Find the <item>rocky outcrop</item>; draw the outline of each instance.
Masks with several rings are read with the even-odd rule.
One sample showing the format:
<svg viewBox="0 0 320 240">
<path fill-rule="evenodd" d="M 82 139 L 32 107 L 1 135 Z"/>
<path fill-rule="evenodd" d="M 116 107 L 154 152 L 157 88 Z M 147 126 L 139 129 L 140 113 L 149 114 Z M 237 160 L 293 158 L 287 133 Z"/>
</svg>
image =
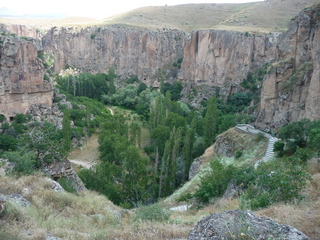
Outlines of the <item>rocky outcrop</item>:
<svg viewBox="0 0 320 240">
<path fill-rule="evenodd" d="M 194 85 L 205 84 L 211 86 L 216 86 L 221 88 L 223 94 L 229 95 L 230 91 L 238 85 L 243 79 L 247 77 L 248 72 L 253 68 L 261 67 L 265 63 L 269 61 L 273 58 L 277 39 L 277 34 L 270 34 L 258 36 L 248 34 L 248 33 L 217 30 L 199 30 L 192 33 L 191 39 L 187 44 L 184 50 L 184 56 L 179 75 L 179 79 L 183 81 L 187 81 Z"/>
<path fill-rule="evenodd" d="M 40 30 L 38 30 L 30 26 L 17 24 L 0 24 L 2 28 L 6 29 L 8 31 L 17 35 L 18 36 L 22 37 L 39 38 L 37 39 L 41 38 L 41 34 Z"/>
<path fill-rule="evenodd" d="M 297 17 L 292 20 L 289 26 L 289 30 L 279 37 L 275 59 L 276 59 L 272 65 L 272 71 L 264 80 L 261 98 L 260 110 L 258 114 L 257 125 L 264 128 L 278 128 L 290 122 L 301 120 L 303 118 L 316 119 L 320 119 L 320 49 L 320 4 L 317 7 L 303 10 Z"/>
<path fill-rule="evenodd" d="M 99 73 L 108 73 L 109 68 L 113 67 L 117 75 L 124 79 L 133 75 L 137 75 L 139 79 L 150 85 L 156 84 L 159 79 L 155 76 L 158 70 L 163 68 L 167 64 L 172 64 L 178 61 L 178 59 L 183 57 L 183 51 L 186 39 L 186 33 L 178 30 L 162 30 L 156 31 L 127 29 L 123 28 L 89 28 L 78 30 L 71 28 L 53 28 L 42 38 L 44 49 L 47 53 L 53 54 L 55 62 L 55 72 L 58 73 L 67 66 L 73 66 L 84 72 Z"/>
<path fill-rule="evenodd" d="M 189 234 L 188 240 L 199 240 L 204 239 L 208 240 L 233 239 L 255 239 L 259 240 L 268 239 L 301 240 L 310 240 L 305 234 L 290 226 L 279 224 L 266 217 L 258 217 L 251 211 L 234 210 L 211 215 L 208 217 L 201 220 Z"/>
<path fill-rule="evenodd" d="M 18 113 L 25 113 L 28 108 L 31 104 L 38 104 L 45 103 L 51 107 L 53 95 L 53 86 L 52 82 L 44 80 L 45 69 L 43 65 L 43 61 L 37 56 L 43 55 L 43 50 L 38 41 L 20 38 L 8 32 L 0 27 L 0 54 L 0 114 L 8 118 L 12 117 Z"/>
<path fill-rule="evenodd" d="M 43 172 L 49 175 L 54 179 L 64 178 L 71 179 L 74 185 L 72 186 L 74 187 L 76 191 L 81 191 L 86 190 L 86 188 L 83 183 L 79 177 L 73 169 L 69 160 L 67 159 L 62 159 L 64 160 L 60 161 L 55 160 L 50 163 L 44 163 L 42 167 Z"/>
<path fill-rule="evenodd" d="M 204 160 L 202 156 L 201 156 L 197 158 L 193 160 L 193 161 L 191 165 L 189 170 L 188 179 L 189 181 L 195 176 L 199 173 L 200 167 L 203 162 L 203 160 Z"/>
</svg>

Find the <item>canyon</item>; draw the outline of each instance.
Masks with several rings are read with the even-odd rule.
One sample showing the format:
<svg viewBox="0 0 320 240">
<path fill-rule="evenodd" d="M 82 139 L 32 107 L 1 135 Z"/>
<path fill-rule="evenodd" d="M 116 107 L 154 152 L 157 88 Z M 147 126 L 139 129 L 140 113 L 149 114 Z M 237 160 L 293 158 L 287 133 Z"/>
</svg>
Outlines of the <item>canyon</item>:
<svg viewBox="0 0 320 240">
<path fill-rule="evenodd" d="M 269 65 L 268 70 L 261 84 L 261 94 L 260 101 L 254 113 L 257 118 L 255 125 L 261 128 L 278 128 L 290 122 L 301 120 L 302 118 L 319 119 L 320 77 L 319 67 L 320 57 L 319 5 L 315 7 L 302 10 L 299 15 L 291 20 L 288 31 L 281 33 L 271 32 L 267 34 L 253 34 L 246 32 L 240 32 L 221 30 L 195 30 L 190 34 L 177 29 L 145 30 L 121 27 L 99 27 L 79 28 L 75 27 L 59 28 L 55 27 L 50 29 L 42 38 L 42 45 L 37 48 L 32 46 L 30 42 L 20 39 L 13 45 L 25 50 L 27 45 L 29 50 L 19 52 L 28 54 L 28 60 L 17 61 L 23 69 L 32 73 L 28 80 L 11 77 L 11 82 L 9 76 L 23 76 L 18 74 L 20 70 L 15 71 L 4 68 L 5 64 L 12 64 L 12 57 L 19 59 L 27 59 L 25 55 L 17 54 L 13 56 L 7 55 L 5 45 L 2 45 L 2 59 L 1 72 L 3 72 L 1 81 L 7 91 L 2 90 L 2 95 L 9 99 L 11 95 L 17 97 L 17 93 L 28 92 L 29 97 L 37 91 L 36 99 L 50 103 L 50 96 L 53 86 L 39 78 L 45 73 L 41 65 L 41 60 L 35 56 L 37 51 L 43 51 L 53 56 L 54 60 L 54 72 L 58 73 L 68 66 L 73 66 L 83 72 L 101 73 L 107 73 L 110 67 L 114 68 L 118 79 L 123 80 L 134 75 L 149 86 L 159 86 L 161 79 L 157 73 L 160 69 L 168 72 L 173 63 L 183 60 L 175 78 L 171 77 L 164 80 L 172 82 L 177 80 L 183 82 L 185 95 L 197 86 L 212 87 L 219 87 L 220 95 L 227 96 L 242 90 L 240 84 L 247 76 L 249 72 L 254 72 L 264 66 Z M 1 108 L 1 114 L 8 116 L 14 104 L 2 103 L 14 100 L 2 101 Z M 23 28 L 11 27 L 11 31 L 21 34 L 35 34 L 29 31 L 23 32 Z M 23 107 L 28 104 L 27 98 L 20 97 Z M 31 62 L 36 64 L 29 68 Z M 14 86 L 19 89 L 14 91 Z"/>
</svg>

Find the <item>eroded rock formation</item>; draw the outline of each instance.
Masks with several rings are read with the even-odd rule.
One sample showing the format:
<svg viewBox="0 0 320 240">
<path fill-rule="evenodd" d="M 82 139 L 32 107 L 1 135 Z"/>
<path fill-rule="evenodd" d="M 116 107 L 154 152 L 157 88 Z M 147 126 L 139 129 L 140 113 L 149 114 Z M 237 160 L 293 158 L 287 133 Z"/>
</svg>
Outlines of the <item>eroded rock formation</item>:
<svg viewBox="0 0 320 240">
<path fill-rule="evenodd" d="M 43 65 L 43 62 L 38 56 L 44 53 L 41 44 L 35 40 L 27 40 L 13 35 L 5 30 L 0 28 L 1 35 L 0 36 L 0 114 L 8 118 L 12 117 L 18 113 L 25 113 L 28 108 L 31 104 L 38 104 L 43 103 L 50 106 L 52 104 L 53 92 L 53 86 L 52 82 L 44 80 L 45 69 Z"/>
<path fill-rule="evenodd" d="M 17 36 L 24 37 L 37 38 L 41 38 L 41 34 L 40 31 L 32 27 L 26 25 L 14 24 L 1 24 L 1 27 L 12 33 L 16 34 Z"/>
<path fill-rule="evenodd" d="M 320 23 L 320 4 L 316 8 L 302 10 L 299 15 L 291 21 L 288 31 L 283 34 L 279 37 L 275 59 L 272 65 L 272 72 L 265 78 L 262 91 L 261 98 L 260 110 L 257 121 L 258 125 L 262 127 L 273 127 L 277 128 L 287 123 L 297 121 L 303 118 L 316 119 L 320 119 Z"/>
<path fill-rule="evenodd" d="M 257 217 L 253 212 L 248 210 L 244 211 L 238 210 L 234 210 L 211 215 L 208 217 L 201 220 L 189 234 L 188 240 L 197 240 L 204 239 L 208 240 L 233 239 L 256 239 L 260 240 L 265 239 L 275 239 L 298 240 L 310 240 L 305 234 L 290 226 L 279 224 L 266 217 Z"/>
<path fill-rule="evenodd" d="M 155 75 L 158 70 L 163 68 L 164 65 L 177 62 L 179 58 L 183 58 L 183 51 L 186 39 L 186 33 L 176 30 L 149 31 L 133 30 L 121 28 L 89 28 L 78 30 L 71 28 L 60 28 L 62 29 L 53 28 L 43 38 L 43 45 L 46 52 L 54 55 L 55 65 L 55 72 L 58 73 L 68 65 L 73 66 L 85 72 L 98 73 L 108 73 L 109 68 L 113 67 L 117 75 L 124 79 L 133 75 L 137 75 L 140 80 L 144 81 L 147 85 L 152 85 L 159 80 Z"/>
<path fill-rule="evenodd" d="M 223 87 L 228 91 L 239 84 L 243 79 L 247 77 L 248 72 L 253 68 L 261 67 L 265 63 L 272 59 L 274 55 L 275 47 L 277 38 L 277 34 L 271 34 L 258 36 L 250 35 L 248 33 L 217 30 L 200 30 L 192 33 L 191 39 L 187 44 L 184 51 L 184 55 L 180 73 L 178 78 L 183 81 L 188 81 L 196 85 L 203 84 L 213 86 Z"/>
</svg>

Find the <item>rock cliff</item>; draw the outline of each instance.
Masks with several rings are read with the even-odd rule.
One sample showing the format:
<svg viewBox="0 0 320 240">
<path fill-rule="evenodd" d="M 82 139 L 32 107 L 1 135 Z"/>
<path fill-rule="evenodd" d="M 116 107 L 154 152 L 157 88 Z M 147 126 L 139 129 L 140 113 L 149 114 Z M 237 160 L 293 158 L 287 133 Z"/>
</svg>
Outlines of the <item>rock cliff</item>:
<svg viewBox="0 0 320 240">
<path fill-rule="evenodd" d="M 41 44 L 35 40 L 28 40 L 20 38 L 0 27 L 1 36 L 0 37 L 0 114 L 8 118 L 12 117 L 18 113 L 25 113 L 28 108 L 31 104 L 37 104 L 44 103 L 50 105 L 52 104 L 53 90 L 53 84 L 49 81 L 45 81 L 44 78 L 45 69 L 43 65 L 43 61 L 37 56 L 43 55 L 43 50 Z"/>
<path fill-rule="evenodd" d="M 107 73 L 110 67 L 114 68 L 117 75 L 124 79 L 133 75 L 137 75 L 139 79 L 150 85 L 154 85 L 159 80 L 155 75 L 158 70 L 162 68 L 165 64 L 177 62 L 179 58 L 183 58 L 183 51 L 186 40 L 186 33 L 178 30 L 163 30 L 155 31 L 118 28 L 88 28 L 78 30 L 74 28 L 52 28 L 42 39 L 45 51 L 54 55 L 55 65 L 55 72 L 58 73 L 68 65 L 73 66 L 85 72 L 98 73 L 98 72 Z"/>
<path fill-rule="evenodd" d="M 290 22 L 289 30 L 279 37 L 277 48 L 272 66 L 273 68 L 271 72 L 264 80 L 261 98 L 260 110 L 258 115 L 257 124 L 261 127 L 273 127 L 277 128 L 289 122 L 297 121 L 303 118 L 316 119 L 320 119 L 320 25 L 320 4 L 319 6 L 301 11 L 299 15 Z"/>
<path fill-rule="evenodd" d="M 221 96 L 227 96 L 239 90 L 239 85 L 247 76 L 249 71 L 254 71 L 266 64 L 270 65 L 271 69 L 264 79 L 262 85 L 261 102 L 256 112 L 257 120 L 256 126 L 267 128 L 277 128 L 289 122 L 296 121 L 306 117 L 312 119 L 320 118 L 319 112 L 320 108 L 319 103 L 320 97 L 319 66 L 320 58 L 319 7 L 303 10 L 299 15 L 291 21 L 288 31 L 280 35 L 276 33 L 257 35 L 241 32 L 236 32 L 217 30 L 201 30 L 195 31 L 190 35 L 178 30 L 161 30 L 155 31 L 119 28 L 88 28 L 84 29 L 68 28 L 52 28 L 43 38 L 44 50 L 54 56 L 55 62 L 55 73 L 59 72 L 67 66 L 74 66 L 82 71 L 95 73 L 100 72 L 107 73 L 109 68 L 113 67 L 118 77 L 124 79 L 135 74 L 148 85 L 159 86 L 159 77 L 157 73 L 159 69 L 166 70 L 166 66 L 174 63 L 183 58 L 181 68 L 178 72 L 177 79 L 183 82 L 185 87 L 184 91 L 185 97 L 192 87 L 202 85 L 209 90 L 219 86 Z M 200 96 L 199 102 L 210 95 Z"/>
<path fill-rule="evenodd" d="M 241 81 L 247 77 L 248 72 L 254 68 L 260 67 L 272 59 L 274 55 L 277 38 L 277 34 L 272 34 L 256 36 L 241 32 L 236 32 L 217 30 L 200 30 L 192 33 L 191 39 L 187 44 L 184 50 L 183 60 L 178 78 L 182 81 L 187 81 L 195 85 L 203 84 L 211 86 L 216 86 L 222 88 L 222 94 L 229 95 L 229 91 L 234 87 L 236 88 Z"/>
<path fill-rule="evenodd" d="M 30 26 L 17 24 L 1 24 L 1 27 L 12 33 L 16 34 L 17 36 L 24 37 L 37 38 L 41 38 L 41 34 L 39 30 L 37 30 L 34 28 Z"/>
</svg>

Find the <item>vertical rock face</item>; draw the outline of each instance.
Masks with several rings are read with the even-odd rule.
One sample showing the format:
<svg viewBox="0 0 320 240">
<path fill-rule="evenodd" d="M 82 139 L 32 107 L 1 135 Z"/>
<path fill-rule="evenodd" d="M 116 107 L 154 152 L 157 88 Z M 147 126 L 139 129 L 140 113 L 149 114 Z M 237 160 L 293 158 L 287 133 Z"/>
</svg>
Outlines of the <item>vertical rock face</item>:
<svg viewBox="0 0 320 240">
<path fill-rule="evenodd" d="M 222 87 L 228 83 L 237 85 L 245 78 L 246 78 L 249 71 L 254 67 L 259 67 L 268 61 L 273 57 L 275 49 L 276 35 L 268 34 L 270 35 L 251 36 L 247 33 L 235 32 L 216 30 L 202 30 L 193 32 L 191 39 L 187 44 L 184 51 L 184 56 L 179 77 L 180 80 L 187 80 L 191 82 L 191 84 L 205 84 L 211 86 L 215 86 Z"/>
<path fill-rule="evenodd" d="M 168 63 L 175 63 L 178 59 L 183 57 L 183 49 L 185 45 L 185 33 L 177 30 L 165 31 L 143 31 L 118 28 L 92 28 L 82 29 L 79 31 L 75 31 L 71 28 L 67 29 L 63 28 L 59 30 L 53 27 L 43 38 L 43 45 L 45 51 L 54 55 L 55 63 L 55 72 L 59 72 L 68 65 L 78 68 L 82 71 L 96 73 L 100 72 L 107 73 L 110 67 L 114 67 L 116 74 L 124 78 L 133 75 L 137 75 L 139 79 L 150 85 L 159 80 L 154 76 L 158 70 Z"/>
<path fill-rule="evenodd" d="M 8 31 L 17 35 L 18 36 L 34 38 L 39 38 L 41 37 L 41 33 L 35 29 L 35 28 L 24 25 L 14 24 L 0 24 L 2 28 L 6 29 Z"/>
<path fill-rule="evenodd" d="M 272 71 L 264 80 L 263 88 L 261 96 L 260 112 L 258 116 L 257 123 L 260 127 L 273 127 L 277 128 L 289 122 L 299 121 L 303 118 L 316 119 L 320 119 L 320 23 L 320 4 L 312 9 L 303 10 L 296 18 L 292 20 L 289 26 L 289 30 L 280 36 L 278 44 Z"/>
<path fill-rule="evenodd" d="M 34 41 L 28 41 L 14 36 L 2 29 L 0 29 L 1 34 L 0 37 L 0 114 L 5 116 L 8 118 L 13 116 L 18 113 L 25 113 L 25 112 L 31 104 L 37 104 L 44 103 L 50 105 L 52 104 L 53 86 L 51 82 L 45 81 L 43 80 L 45 71 L 42 60 L 38 57 L 38 53 L 43 53 L 40 44 L 36 45 Z"/>
</svg>

